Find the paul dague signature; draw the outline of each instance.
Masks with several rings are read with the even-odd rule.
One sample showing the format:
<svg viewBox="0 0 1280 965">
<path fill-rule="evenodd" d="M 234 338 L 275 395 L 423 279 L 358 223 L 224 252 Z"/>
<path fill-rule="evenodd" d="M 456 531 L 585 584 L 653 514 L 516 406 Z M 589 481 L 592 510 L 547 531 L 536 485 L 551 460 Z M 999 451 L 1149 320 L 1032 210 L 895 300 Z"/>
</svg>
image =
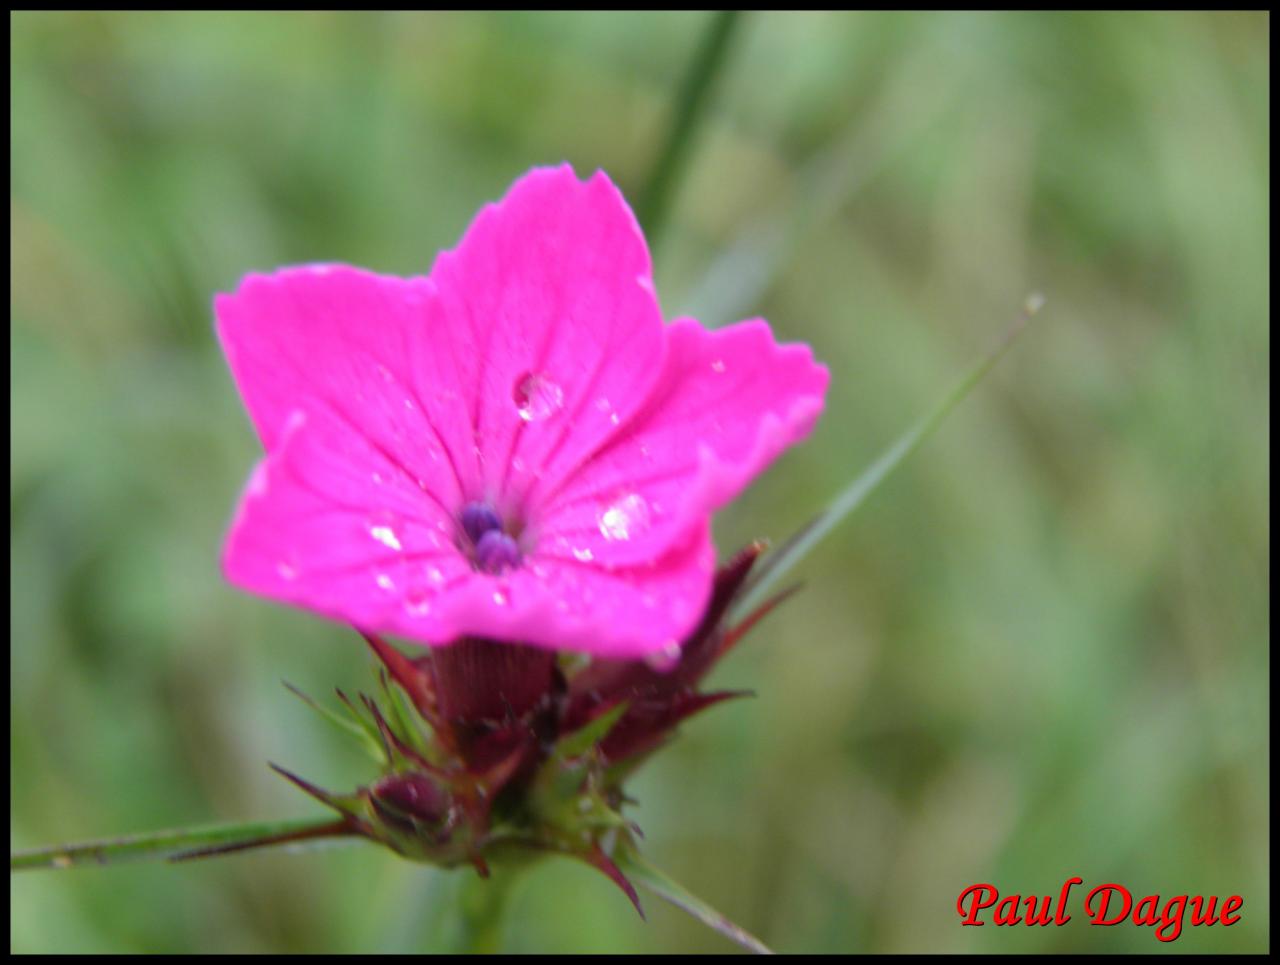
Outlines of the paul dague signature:
<svg viewBox="0 0 1280 965">
<path fill-rule="evenodd" d="M 1083 899 L 1083 911 L 1093 925 L 1112 926 L 1131 920 L 1134 925 L 1154 926 L 1157 939 L 1163 942 L 1175 941 L 1181 934 L 1186 914 L 1190 912 L 1189 925 L 1194 926 L 1221 924 L 1225 927 L 1239 922 L 1244 898 L 1234 894 L 1220 903 L 1218 897 L 1178 895 L 1168 900 L 1162 907 L 1159 895 L 1148 895 L 1135 902 L 1132 893 L 1121 884 L 1107 883 L 1094 887 Z M 1064 883 L 1055 904 L 1050 897 L 1010 895 L 1001 898 L 996 887 L 985 883 L 971 885 L 960 893 L 956 909 L 964 925 L 985 925 L 978 917 L 985 909 L 994 908 L 990 921 L 997 925 L 1063 925 L 1072 919 L 1067 909 L 1072 889 L 1084 883 L 1081 877 L 1072 877 Z"/>
</svg>

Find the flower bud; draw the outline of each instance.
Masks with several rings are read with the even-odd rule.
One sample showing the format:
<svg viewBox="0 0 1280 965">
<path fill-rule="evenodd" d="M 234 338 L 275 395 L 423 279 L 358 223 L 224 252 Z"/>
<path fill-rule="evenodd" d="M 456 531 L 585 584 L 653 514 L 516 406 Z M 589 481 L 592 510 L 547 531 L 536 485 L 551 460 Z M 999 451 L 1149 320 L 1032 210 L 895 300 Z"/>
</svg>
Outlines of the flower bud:
<svg viewBox="0 0 1280 965">
<path fill-rule="evenodd" d="M 470 862 L 486 874 L 488 858 L 517 851 L 569 853 L 603 871 L 635 900 L 634 890 L 608 856 L 613 843 L 638 831 L 619 811 L 628 800 L 621 784 L 637 762 L 670 737 L 677 725 L 703 709 L 742 692 L 702 692 L 697 685 L 742 634 L 777 602 L 778 597 L 732 628 L 725 617 L 763 548 L 754 543 L 718 571 L 710 601 L 697 628 L 683 643 L 672 666 L 661 670 L 644 661 L 594 660 L 565 677 L 553 651 L 468 637 L 412 660 L 376 636 L 363 634 L 387 672 L 381 675 L 386 706 L 364 694 L 357 703 L 338 693 L 358 725 L 381 747 L 385 774 L 355 794 L 334 796 L 277 767 L 298 786 L 343 814 L 349 831 L 378 841 L 407 857 L 446 866 Z"/>
</svg>

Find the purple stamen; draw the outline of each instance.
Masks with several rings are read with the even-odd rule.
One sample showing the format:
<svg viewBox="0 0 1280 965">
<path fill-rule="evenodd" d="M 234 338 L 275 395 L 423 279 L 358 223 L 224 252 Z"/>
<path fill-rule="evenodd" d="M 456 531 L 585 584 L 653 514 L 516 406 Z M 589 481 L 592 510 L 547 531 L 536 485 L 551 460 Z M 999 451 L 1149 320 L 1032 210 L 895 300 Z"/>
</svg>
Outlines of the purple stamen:
<svg viewBox="0 0 1280 965">
<path fill-rule="evenodd" d="M 493 531 L 501 531 L 502 523 L 496 512 L 487 503 L 473 502 L 465 506 L 460 515 L 460 521 L 463 529 L 474 545 L 478 544 L 484 535 Z"/>
<path fill-rule="evenodd" d="M 490 573 L 498 573 L 517 566 L 520 562 L 520 551 L 515 539 L 498 529 L 491 529 L 482 535 L 476 543 L 475 552 L 475 563 L 480 570 Z"/>
</svg>

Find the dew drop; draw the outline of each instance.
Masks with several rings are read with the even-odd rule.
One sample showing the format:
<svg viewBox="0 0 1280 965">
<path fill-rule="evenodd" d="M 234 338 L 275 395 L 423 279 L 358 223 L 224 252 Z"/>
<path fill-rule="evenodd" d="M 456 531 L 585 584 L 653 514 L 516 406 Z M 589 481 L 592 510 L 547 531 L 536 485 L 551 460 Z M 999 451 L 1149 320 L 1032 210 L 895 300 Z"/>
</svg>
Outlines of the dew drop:
<svg viewBox="0 0 1280 965">
<path fill-rule="evenodd" d="M 564 395 L 561 386 L 544 373 L 528 373 L 517 380 L 513 392 L 513 398 L 520 418 L 527 422 L 540 421 L 551 417 L 562 409 L 564 402 Z"/>
<path fill-rule="evenodd" d="M 631 539 L 647 527 L 650 517 L 649 506 L 643 497 L 637 493 L 629 493 L 620 497 L 602 511 L 599 517 L 599 529 L 606 538 L 612 541 L 622 541 Z"/>
<path fill-rule="evenodd" d="M 428 581 L 435 585 L 441 585 L 444 581 L 444 576 L 441 570 L 434 566 L 428 566 L 426 573 Z"/>
<path fill-rule="evenodd" d="M 399 551 L 401 544 L 394 528 L 396 521 L 389 513 L 375 518 L 374 525 L 369 527 L 369 535 L 387 548 Z"/>
<path fill-rule="evenodd" d="M 620 417 L 610 400 L 606 397 L 601 397 L 595 401 L 595 408 L 602 413 L 607 413 L 610 423 L 615 426 L 620 423 Z"/>
<path fill-rule="evenodd" d="M 581 547 L 572 549 L 572 554 L 574 558 L 581 562 L 588 562 L 592 561 L 594 557 L 592 551 L 586 547 Z"/>
<path fill-rule="evenodd" d="M 679 643 L 674 640 L 669 640 L 661 648 L 646 655 L 643 660 L 652 668 L 660 672 L 668 672 L 678 663 L 681 655 L 681 649 Z"/>
<path fill-rule="evenodd" d="M 721 359 L 717 359 L 711 362 L 711 368 L 716 374 L 724 373 L 726 369 L 725 362 Z"/>
<path fill-rule="evenodd" d="M 503 589 L 498 589 L 493 592 L 492 597 L 494 603 L 499 606 L 505 606 L 509 601 L 508 593 Z"/>
<path fill-rule="evenodd" d="M 418 617 L 426 616 L 431 610 L 431 594 L 429 590 L 419 587 L 413 587 L 406 592 L 405 609 L 411 616 Z"/>
<path fill-rule="evenodd" d="M 375 576 L 375 581 L 378 587 L 383 590 L 390 592 L 395 590 L 395 584 L 391 577 L 385 573 L 380 573 Z"/>
</svg>

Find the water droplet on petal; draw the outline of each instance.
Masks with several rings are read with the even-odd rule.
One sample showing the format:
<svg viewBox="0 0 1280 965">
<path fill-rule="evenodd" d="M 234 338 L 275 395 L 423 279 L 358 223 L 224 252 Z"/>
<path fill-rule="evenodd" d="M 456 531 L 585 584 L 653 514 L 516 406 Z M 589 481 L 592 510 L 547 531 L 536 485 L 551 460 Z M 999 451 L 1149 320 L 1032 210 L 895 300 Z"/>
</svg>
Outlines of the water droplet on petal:
<svg viewBox="0 0 1280 965">
<path fill-rule="evenodd" d="M 513 398 L 520 418 L 527 422 L 539 421 L 548 418 L 561 410 L 564 403 L 564 396 L 562 387 L 547 375 L 540 373 L 528 373 L 517 380 L 513 392 Z"/>
<path fill-rule="evenodd" d="M 426 572 L 427 578 L 432 584 L 439 585 L 444 582 L 444 576 L 441 570 L 434 566 L 429 566 Z"/>
<path fill-rule="evenodd" d="M 572 549 L 572 554 L 574 558 L 581 562 L 588 562 L 592 561 L 594 557 L 592 551 L 586 547 L 581 547 Z"/>
<path fill-rule="evenodd" d="M 405 609 L 411 616 L 418 617 L 426 616 L 431 610 L 431 592 L 421 587 L 413 587 L 406 592 L 405 601 Z"/>
<path fill-rule="evenodd" d="M 602 413 L 607 413 L 611 424 L 617 426 L 620 422 L 620 417 L 607 397 L 601 397 L 595 401 L 595 408 Z"/>
<path fill-rule="evenodd" d="M 389 592 L 394 591 L 395 585 L 391 577 L 385 573 L 380 573 L 375 576 L 375 581 L 378 587 L 383 590 Z"/>
<path fill-rule="evenodd" d="M 647 527 L 650 517 L 649 507 L 645 499 L 637 493 L 629 493 L 620 497 L 602 511 L 599 517 L 599 527 L 602 534 L 611 541 L 620 541 L 632 539 Z"/>
<path fill-rule="evenodd" d="M 370 519 L 369 535 L 387 548 L 397 550 L 401 549 L 401 542 L 396 532 L 397 514 L 386 512 L 378 512 Z"/>
<path fill-rule="evenodd" d="M 493 602 L 499 606 L 505 606 L 509 601 L 509 596 L 505 589 L 499 588 L 494 591 L 492 595 Z"/>
<path fill-rule="evenodd" d="M 724 373 L 726 369 L 725 362 L 721 359 L 717 359 L 711 362 L 711 368 L 716 374 Z"/>
<path fill-rule="evenodd" d="M 648 654 L 644 658 L 645 663 L 654 669 L 664 673 L 671 670 L 679 660 L 681 655 L 681 648 L 678 642 L 674 640 L 669 640 L 659 649 Z"/>
</svg>

